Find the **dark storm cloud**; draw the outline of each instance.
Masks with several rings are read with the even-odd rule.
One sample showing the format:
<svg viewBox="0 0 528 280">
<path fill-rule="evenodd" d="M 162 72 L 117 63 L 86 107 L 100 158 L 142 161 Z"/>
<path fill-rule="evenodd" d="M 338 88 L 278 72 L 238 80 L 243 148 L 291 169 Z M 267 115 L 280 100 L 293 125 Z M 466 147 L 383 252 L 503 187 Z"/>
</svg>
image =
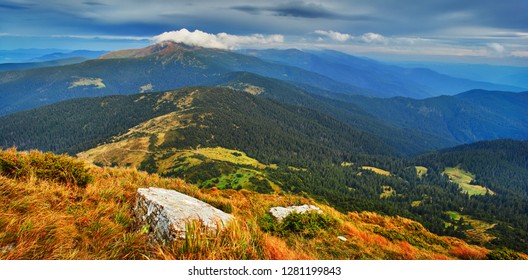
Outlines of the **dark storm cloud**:
<svg viewBox="0 0 528 280">
<path fill-rule="evenodd" d="M 331 18 L 342 17 L 336 13 L 330 11 L 320 4 L 307 3 L 300 1 L 296 1 L 283 4 L 279 4 L 275 6 L 270 6 L 266 7 L 258 6 L 245 5 L 232 7 L 232 9 L 245 12 L 252 14 L 256 14 L 269 13 L 276 16 L 294 17 L 309 18 Z"/>
<path fill-rule="evenodd" d="M 287 16 L 307 18 L 328 18 L 341 17 L 336 13 L 332 12 L 328 10 L 323 6 L 319 4 L 310 3 L 306 3 L 301 1 L 295 1 L 284 4 L 282 4 L 270 9 L 272 11 L 279 16 Z"/>
<path fill-rule="evenodd" d="M 85 5 L 90 6 L 106 6 L 106 4 L 99 2 L 91 1 L 87 1 L 82 3 Z"/>
<path fill-rule="evenodd" d="M 245 5 L 243 6 L 238 6 L 232 7 L 233 10 L 237 10 L 240 11 L 245 12 L 256 15 L 256 14 L 260 14 L 265 11 L 269 11 L 269 9 L 260 7 Z"/>
<path fill-rule="evenodd" d="M 381 20 L 374 16 L 365 14 L 353 15 L 343 14 L 335 12 L 321 4 L 309 3 L 301 1 L 293 1 L 287 3 L 279 4 L 272 6 L 266 6 L 244 5 L 231 7 L 231 9 L 248 13 L 254 15 L 263 15 L 283 17 L 303 18 L 310 19 L 343 20 L 352 21 L 370 21 Z"/>
<path fill-rule="evenodd" d="M 374 32 L 387 36 L 414 35 L 434 35 L 444 30 L 470 27 L 474 29 L 481 28 L 511 29 L 510 31 L 526 32 L 528 28 L 528 0 L 510 0 L 506 1 L 486 0 L 430 0 L 426 1 L 404 0 L 352 0 L 346 1 L 332 0 L 324 1 L 312 0 L 287 2 L 275 0 L 269 0 L 263 3 L 234 0 L 204 1 L 206 0 L 184 1 L 152 0 L 146 4 L 143 0 L 88 0 L 80 2 L 60 0 L 38 1 L 24 1 L 31 4 L 21 4 L 14 1 L 0 1 L 0 9 L 12 11 L 0 17 L 0 32 L 16 32 L 19 26 L 25 27 L 24 21 L 39 22 L 33 28 L 45 32 L 53 27 L 54 33 L 60 33 L 60 26 L 69 30 L 77 28 L 80 32 L 94 30 L 106 30 L 102 26 L 107 25 L 111 33 L 116 33 L 116 27 L 132 24 L 135 28 L 124 28 L 127 34 L 138 27 L 144 34 L 149 27 L 153 27 L 151 34 L 159 33 L 159 27 L 168 26 L 175 28 L 208 27 L 204 24 L 213 23 L 206 29 L 210 31 L 222 29 L 226 32 L 251 33 L 257 32 L 295 34 L 304 34 L 317 30 L 330 30 L 359 33 Z M 87 20 L 72 20 L 72 18 L 79 18 Z M 140 28 L 141 23 L 146 27 Z"/>
<path fill-rule="evenodd" d="M 350 7 L 357 6 L 369 8 L 371 13 L 378 14 L 378 17 L 387 19 L 391 24 L 383 28 L 387 30 L 392 29 L 403 28 L 413 30 L 433 31 L 439 29 L 453 28 L 465 26 L 500 28 L 513 28 L 519 30 L 528 29 L 528 0 L 510 0 L 506 1 L 486 0 L 468 0 L 464 1 L 454 0 L 439 0 L 417 1 L 412 0 L 384 1 L 357 0 L 350 3 Z"/>
</svg>

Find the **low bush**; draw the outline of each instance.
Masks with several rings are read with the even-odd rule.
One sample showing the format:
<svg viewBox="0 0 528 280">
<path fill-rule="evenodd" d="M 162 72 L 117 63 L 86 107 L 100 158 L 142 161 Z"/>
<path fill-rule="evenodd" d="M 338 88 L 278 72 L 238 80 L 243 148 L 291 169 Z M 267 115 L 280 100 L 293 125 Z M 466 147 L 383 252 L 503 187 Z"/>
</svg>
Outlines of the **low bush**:
<svg viewBox="0 0 528 280">
<path fill-rule="evenodd" d="M 75 185 L 81 187 L 86 187 L 89 183 L 93 182 L 93 176 L 86 167 L 84 162 L 65 155 L 56 155 L 50 152 L 44 153 L 37 151 L 32 151 L 28 153 L 24 152 L 17 152 L 15 148 L 2 151 L 0 151 L 0 173 L 5 176 L 13 178 L 27 178 L 33 176 L 39 179 L 49 180 L 67 184 Z"/>
<path fill-rule="evenodd" d="M 302 213 L 293 212 L 284 218 L 280 223 L 268 214 L 264 216 L 260 219 L 260 226 L 262 230 L 269 232 L 275 233 L 281 236 L 286 236 L 292 234 L 296 234 L 304 237 L 311 238 L 315 237 L 320 231 L 332 228 L 337 223 L 334 219 L 328 215 L 312 211 L 308 212 Z"/>
</svg>

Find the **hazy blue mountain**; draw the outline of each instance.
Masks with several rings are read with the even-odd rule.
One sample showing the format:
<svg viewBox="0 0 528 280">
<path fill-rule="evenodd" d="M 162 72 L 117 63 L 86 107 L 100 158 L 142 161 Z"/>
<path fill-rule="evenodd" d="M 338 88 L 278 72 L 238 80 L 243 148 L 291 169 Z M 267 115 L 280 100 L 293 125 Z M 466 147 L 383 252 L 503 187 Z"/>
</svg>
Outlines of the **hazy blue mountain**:
<svg viewBox="0 0 528 280">
<path fill-rule="evenodd" d="M 284 64 L 294 66 L 326 76 L 338 81 L 373 91 L 377 96 L 384 97 L 402 96 L 416 98 L 423 98 L 441 95 L 451 95 L 468 90 L 475 89 L 518 91 L 523 90 L 517 87 L 475 81 L 453 77 L 422 68 L 405 68 L 382 63 L 371 59 L 352 56 L 341 52 L 327 50 L 321 51 L 301 51 L 296 49 L 282 50 L 270 49 L 272 50 L 245 50 L 241 53 L 255 56 L 266 60 Z"/>
<path fill-rule="evenodd" d="M 51 53 L 41 56 L 32 58 L 30 61 L 33 62 L 41 62 L 46 61 L 63 59 L 77 57 L 93 58 L 97 58 L 109 52 L 107 51 L 102 51 L 80 50 L 73 50 L 75 51 L 59 52 L 55 52 Z"/>
<path fill-rule="evenodd" d="M 19 63 L 28 62 L 32 59 L 36 57 L 40 57 L 52 53 L 60 52 L 64 52 L 67 50 L 53 49 L 38 49 L 33 48 L 29 49 L 24 49 L 4 50 L 0 50 L 0 63 Z"/>
<path fill-rule="evenodd" d="M 69 57 L 71 58 L 66 58 L 54 60 L 39 62 L 14 63 L 6 63 L 0 64 L 0 71 L 4 71 L 21 70 L 39 68 L 68 65 L 71 64 L 80 63 L 88 60 L 88 58 L 82 57 Z"/>
<path fill-rule="evenodd" d="M 194 47 L 167 42 L 140 49 L 126 50 L 109 53 L 98 59 L 70 65 L 0 73 L 0 115 L 6 114 L 72 98 L 102 96 L 114 94 L 129 94 L 168 90 L 197 85 L 227 85 L 244 90 L 250 84 L 264 89 L 262 95 L 284 104 L 299 106 L 315 110 L 360 130 L 380 137 L 388 145 L 405 154 L 411 154 L 475 141 L 502 138 L 528 139 L 527 112 L 523 109 L 527 106 L 526 93 L 496 92 L 476 90 L 453 96 L 442 96 L 419 100 L 401 97 L 384 99 L 364 96 L 381 94 L 336 81 L 323 75 L 294 66 L 283 65 L 286 60 L 293 64 L 311 61 L 314 71 L 329 71 L 334 66 L 333 71 L 346 73 L 359 72 L 361 68 L 371 69 L 370 74 L 380 80 L 380 86 L 390 78 L 397 80 L 396 75 L 406 75 L 406 84 L 402 82 L 402 86 L 418 85 L 409 77 L 426 82 L 432 87 L 457 88 L 447 82 L 443 86 L 439 77 L 452 81 L 456 79 L 425 69 L 408 69 L 385 65 L 377 62 L 332 51 L 323 51 L 310 53 L 293 50 L 246 51 L 249 55 L 223 50 Z M 268 56 L 266 61 L 253 56 L 259 53 Z M 281 58 L 285 61 L 270 61 L 271 56 Z"/>
<path fill-rule="evenodd" d="M 77 57 L 96 58 L 108 52 L 109 51 L 74 50 L 52 49 L 40 49 L 32 48 L 30 49 L 0 50 L 0 63 L 22 63 L 39 62 L 69 58 Z"/>
<path fill-rule="evenodd" d="M 506 66 L 479 64 L 440 63 L 436 62 L 414 62 L 402 63 L 404 62 L 398 64 L 407 67 L 423 67 L 428 68 L 443 74 L 461 78 L 500 84 L 510 85 L 515 87 L 522 88 L 522 90 L 528 90 L 528 67 Z"/>
</svg>

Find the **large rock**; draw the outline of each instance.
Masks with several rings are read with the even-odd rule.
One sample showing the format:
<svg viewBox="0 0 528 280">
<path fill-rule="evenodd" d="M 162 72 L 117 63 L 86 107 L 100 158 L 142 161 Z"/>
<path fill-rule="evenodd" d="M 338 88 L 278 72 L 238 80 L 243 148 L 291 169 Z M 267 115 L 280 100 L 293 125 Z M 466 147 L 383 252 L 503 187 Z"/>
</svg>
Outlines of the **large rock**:
<svg viewBox="0 0 528 280">
<path fill-rule="evenodd" d="M 186 224 L 194 220 L 200 221 L 204 227 L 213 230 L 227 225 L 230 220 L 233 219 L 232 215 L 226 213 L 204 202 L 176 191 L 158 188 L 141 188 L 137 190 L 137 198 L 134 213 L 136 220 L 140 226 L 148 225 L 155 241 L 162 243 L 168 242 L 178 238 L 185 238 L 186 232 Z"/>
<path fill-rule="evenodd" d="M 280 222 L 287 216 L 291 213 L 294 212 L 300 213 L 300 214 L 311 211 L 314 211 L 320 214 L 324 213 L 321 209 L 313 205 L 301 205 L 301 206 L 279 207 L 274 207 L 269 210 L 270 214 L 277 219 L 278 222 Z"/>
</svg>

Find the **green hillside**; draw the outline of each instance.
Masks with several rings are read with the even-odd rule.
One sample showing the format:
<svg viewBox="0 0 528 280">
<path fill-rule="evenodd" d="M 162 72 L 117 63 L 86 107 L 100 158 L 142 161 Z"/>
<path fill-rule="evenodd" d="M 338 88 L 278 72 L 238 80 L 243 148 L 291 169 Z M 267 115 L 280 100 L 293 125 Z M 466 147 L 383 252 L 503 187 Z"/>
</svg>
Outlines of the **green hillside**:
<svg viewBox="0 0 528 280">
<path fill-rule="evenodd" d="M 457 142 L 428 133 L 423 132 L 417 129 L 401 127 L 388 123 L 384 120 L 377 117 L 369 112 L 369 108 L 363 108 L 350 102 L 344 103 L 339 99 L 342 95 L 303 85 L 295 84 L 291 84 L 283 81 L 260 76 L 246 72 L 237 72 L 231 74 L 229 80 L 224 85 L 242 90 L 247 90 L 250 85 L 260 89 L 259 95 L 265 97 L 275 100 L 281 103 L 304 107 L 319 111 L 355 128 L 369 133 L 375 135 L 388 145 L 394 148 L 399 152 L 403 154 L 415 154 L 420 152 L 429 151 L 456 145 Z"/>
<path fill-rule="evenodd" d="M 385 99 L 354 96 L 335 95 L 341 102 L 340 106 L 346 108 L 351 104 L 388 123 L 404 129 L 414 129 L 426 134 L 433 135 L 446 141 L 462 144 L 485 140 L 508 138 L 523 140 L 528 138 L 528 113 L 525 109 L 528 104 L 528 92 L 519 93 L 478 90 L 474 90 L 453 96 L 441 96 L 420 100 L 398 97 Z"/>
<path fill-rule="evenodd" d="M 3 117 L 0 123 L 2 132 L 0 143 L 5 146 L 15 145 L 22 149 L 36 148 L 58 152 L 78 152 L 102 142 L 146 120 L 176 111 L 188 116 L 188 122 L 192 124 L 179 128 L 177 133 L 186 136 L 181 139 L 173 132 L 168 136 L 164 145 L 173 145 L 177 148 L 195 147 L 199 145 L 212 147 L 219 146 L 243 150 L 269 163 L 286 160 L 294 162 L 335 158 L 339 158 L 353 152 L 360 154 L 392 154 L 393 150 L 371 135 L 356 130 L 325 115 L 309 109 L 280 104 L 271 100 L 224 87 L 193 87 L 175 91 L 125 96 L 113 96 L 88 99 L 76 99 Z"/>
<path fill-rule="evenodd" d="M 464 169 L 464 173 L 475 177 L 469 182 L 473 185 L 480 185 L 490 189 L 494 194 L 473 195 L 463 209 L 463 213 L 469 213 L 474 217 L 497 224 L 487 232 L 500 237 L 491 241 L 491 243 L 510 247 L 525 250 L 528 239 L 528 216 L 526 209 L 528 202 L 528 141 L 496 140 L 494 141 L 486 141 L 460 146 L 421 156 L 416 160 L 422 165 L 429 166 L 436 170 L 449 170 L 449 167 L 457 166 L 459 171 Z"/>
<path fill-rule="evenodd" d="M 180 177 L 203 188 L 249 190 L 264 193 L 305 195 L 330 204 L 340 211 L 371 211 L 410 218 L 421 223 L 429 230 L 437 234 L 457 236 L 493 249 L 504 246 L 524 252 L 526 220 L 525 205 L 526 175 L 522 172 L 496 177 L 488 177 L 487 171 L 503 167 L 507 170 L 514 165 L 508 164 L 510 156 L 490 162 L 487 158 L 477 158 L 480 169 L 463 162 L 482 152 L 479 145 L 471 146 L 455 161 L 441 153 L 419 157 L 415 159 L 396 157 L 396 151 L 375 135 L 363 132 L 320 112 L 301 106 L 281 104 L 267 97 L 267 89 L 258 84 L 251 84 L 238 80 L 227 87 L 193 87 L 172 91 L 71 100 L 0 118 L 2 145 L 75 153 L 84 151 L 80 156 L 102 166 L 119 166 L 136 168 L 167 177 Z M 442 173 L 446 167 L 459 166 L 475 175 L 475 185 L 488 186 L 496 195 L 469 196 L 460 191 L 459 185 L 451 182 Z M 481 240 L 470 235 L 472 224 L 455 224 L 449 212 L 455 211 L 474 221 L 496 226 L 486 228 L 484 233 L 492 237 Z M 523 157 L 516 141 L 510 143 L 498 141 L 490 144 L 491 153 L 495 155 L 515 155 L 515 165 L 522 161 Z M 420 166 L 426 173 L 418 173 L 416 166 Z M 505 185 L 510 179 L 519 184 Z M 294 97 L 293 91 L 282 91 Z M 493 166 L 497 163 L 505 164 L 498 167 Z"/>
</svg>

